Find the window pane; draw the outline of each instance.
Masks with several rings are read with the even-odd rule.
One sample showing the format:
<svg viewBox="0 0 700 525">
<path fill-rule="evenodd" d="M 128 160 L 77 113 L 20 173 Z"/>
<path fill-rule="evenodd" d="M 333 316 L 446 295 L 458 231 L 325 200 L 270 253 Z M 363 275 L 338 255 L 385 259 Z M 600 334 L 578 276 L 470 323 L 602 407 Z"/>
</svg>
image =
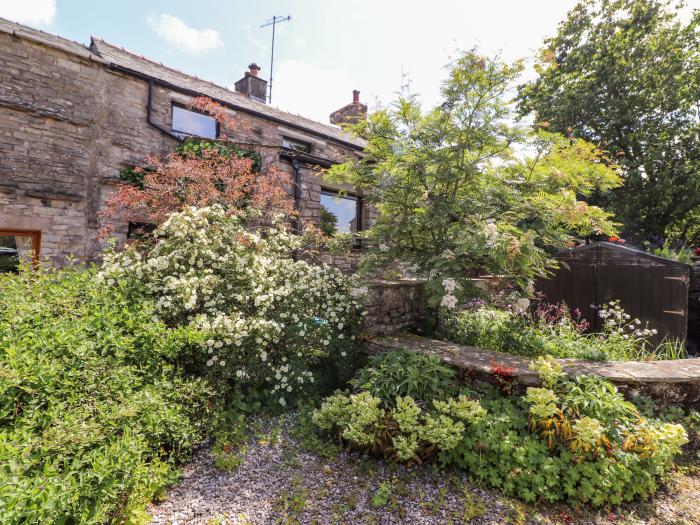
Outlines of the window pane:
<svg viewBox="0 0 700 525">
<path fill-rule="evenodd" d="M 323 233 L 327 235 L 333 235 L 339 233 L 354 233 L 358 231 L 357 224 L 357 198 L 350 196 L 342 196 L 328 192 L 323 192 L 321 196 L 321 209 L 320 228 Z"/>
<path fill-rule="evenodd" d="M 36 255 L 34 246 L 33 235 L 21 232 L 11 235 L 7 231 L 0 235 L 0 273 L 7 272 L 17 272 L 20 261 L 31 262 Z"/>
<path fill-rule="evenodd" d="M 304 152 L 310 153 L 311 149 L 311 144 L 301 141 L 289 138 L 290 137 L 283 137 L 282 146 L 286 148 Z"/>
<path fill-rule="evenodd" d="M 173 118 L 172 129 L 176 134 L 201 137 L 214 139 L 217 138 L 217 128 L 216 121 L 213 117 L 185 109 L 178 106 L 173 106 Z"/>
</svg>

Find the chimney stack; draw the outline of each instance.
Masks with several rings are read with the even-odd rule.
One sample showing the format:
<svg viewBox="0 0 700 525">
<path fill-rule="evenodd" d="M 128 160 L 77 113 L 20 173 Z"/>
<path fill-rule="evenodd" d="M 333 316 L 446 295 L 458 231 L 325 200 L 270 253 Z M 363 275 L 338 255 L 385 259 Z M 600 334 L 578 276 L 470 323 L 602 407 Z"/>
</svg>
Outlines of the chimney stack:
<svg viewBox="0 0 700 525">
<path fill-rule="evenodd" d="M 268 82 L 258 76 L 261 68 L 255 63 L 252 63 L 248 65 L 249 71 L 244 72 L 244 77 L 239 80 L 235 83 L 235 91 L 259 102 L 266 103 L 267 99 L 267 86 Z"/>
<path fill-rule="evenodd" d="M 353 90 L 352 95 L 353 93 L 352 103 L 345 106 L 330 114 L 330 122 L 335 125 L 350 124 L 354 124 L 361 120 L 367 119 L 367 105 L 361 103 L 359 98 L 360 92 L 359 90 Z"/>
</svg>

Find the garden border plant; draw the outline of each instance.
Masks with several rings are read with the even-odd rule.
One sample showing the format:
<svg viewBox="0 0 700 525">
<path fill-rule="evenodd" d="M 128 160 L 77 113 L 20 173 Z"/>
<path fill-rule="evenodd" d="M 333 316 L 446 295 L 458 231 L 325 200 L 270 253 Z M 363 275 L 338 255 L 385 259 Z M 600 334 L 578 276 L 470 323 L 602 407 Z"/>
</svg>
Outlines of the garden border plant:
<svg viewBox="0 0 700 525">
<path fill-rule="evenodd" d="M 553 359 L 540 357 L 532 365 L 543 381 L 544 388 L 529 388 L 523 397 L 503 396 L 488 384 L 464 383 L 458 396 L 445 393 L 443 399 L 429 400 L 398 395 L 391 404 L 376 396 L 380 391 L 371 383 L 357 381 L 354 393 L 339 392 L 324 401 L 312 416 L 318 427 L 351 448 L 381 455 L 395 461 L 417 463 L 436 458 L 443 465 L 452 464 L 465 469 L 473 479 L 484 482 L 525 500 L 567 501 L 573 504 L 589 503 L 595 506 L 620 503 L 653 494 L 688 439 L 685 429 L 680 425 L 642 417 L 636 407 L 625 400 L 613 385 L 601 379 L 589 377 L 567 378 Z M 379 368 L 397 358 L 389 352 L 376 359 L 372 366 Z M 414 367 L 431 366 L 432 357 L 416 357 Z"/>
<path fill-rule="evenodd" d="M 587 333 L 588 323 L 581 319 L 578 312 L 571 312 L 564 302 L 556 305 L 540 303 L 535 307 L 529 307 L 529 300 L 522 304 L 489 304 L 481 300 L 471 301 L 463 310 L 445 311 L 444 319 L 437 334 L 439 338 L 461 344 L 507 353 L 532 357 L 549 355 L 559 358 L 570 358 L 594 361 L 623 360 L 628 361 L 671 360 L 687 357 L 684 345 L 681 341 L 665 340 L 658 344 L 651 342 L 656 331 L 642 325 L 639 319 L 632 319 L 620 306 L 619 301 L 611 301 L 599 309 L 598 314 L 603 320 L 602 330 L 597 333 Z"/>
</svg>

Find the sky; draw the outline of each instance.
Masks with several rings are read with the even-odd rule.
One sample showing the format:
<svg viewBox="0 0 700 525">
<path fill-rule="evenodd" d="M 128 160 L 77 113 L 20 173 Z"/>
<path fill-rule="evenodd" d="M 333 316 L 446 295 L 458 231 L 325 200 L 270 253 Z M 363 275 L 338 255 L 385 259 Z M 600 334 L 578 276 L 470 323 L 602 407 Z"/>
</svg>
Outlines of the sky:
<svg viewBox="0 0 700 525">
<path fill-rule="evenodd" d="M 93 35 L 169 66 L 231 88 L 253 61 L 260 65 L 262 78 L 269 79 L 270 63 L 271 27 L 259 28 L 274 15 L 293 18 L 277 25 L 275 49 L 272 105 L 326 123 L 331 112 L 351 102 L 353 88 L 361 91 L 361 100 L 372 108 L 391 102 L 403 86 L 418 95 L 428 108 L 438 102 L 440 82 L 446 77 L 446 67 L 459 51 L 478 47 L 482 54 L 499 54 L 507 61 L 531 58 L 547 36 L 555 34 L 558 25 L 577 0 L 168 0 L 129 0 L 107 1 L 61 0 L 0 0 L 0 16 L 86 44 Z M 687 0 L 684 17 L 694 8 L 700 8 L 700 0 Z M 526 76 L 535 74 L 528 68 Z"/>
</svg>

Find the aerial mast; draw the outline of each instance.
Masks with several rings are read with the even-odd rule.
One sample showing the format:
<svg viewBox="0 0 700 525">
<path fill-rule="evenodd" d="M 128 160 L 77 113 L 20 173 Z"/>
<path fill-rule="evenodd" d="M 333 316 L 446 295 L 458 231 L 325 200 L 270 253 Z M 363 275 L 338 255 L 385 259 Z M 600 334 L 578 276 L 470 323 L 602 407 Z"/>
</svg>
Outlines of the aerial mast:
<svg viewBox="0 0 700 525">
<path fill-rule="evenodd" d="M 275 15 L 262 25 L 260 27 L 261 29 L 272 25 L 272 36 L 271 55 L 269 84 L 269 89 L 268 102 L 271 103 L 272 97 L 273 73 L 274 56 L 275 40 L 275 34 L 276 24 L 282 22 L 291 20 L 291 16 L 289 14 L 287 17 L 279 16 Z"/>
</svg>

